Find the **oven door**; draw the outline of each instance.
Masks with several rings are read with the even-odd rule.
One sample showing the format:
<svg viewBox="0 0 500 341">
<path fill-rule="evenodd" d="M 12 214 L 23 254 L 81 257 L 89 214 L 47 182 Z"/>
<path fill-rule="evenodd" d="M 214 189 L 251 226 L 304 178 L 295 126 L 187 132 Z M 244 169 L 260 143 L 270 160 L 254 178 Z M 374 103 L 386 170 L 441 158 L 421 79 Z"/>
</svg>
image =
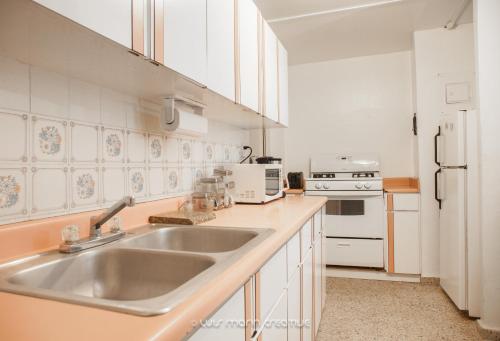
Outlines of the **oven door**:
<svg viewBox="0 0 500 341">
<path fill-rule="evenodd" d="M 384 212 L 383 191 L 344 191 L 340 192 L 328 191 L 328 194 L 322 193 L 328 197 L 326 205 L 326 237 L 354 238 L 384 238 L 384 221 L 383 216 Z M 314 194 L 319 196 L 319 193 Z"/>
</svg>

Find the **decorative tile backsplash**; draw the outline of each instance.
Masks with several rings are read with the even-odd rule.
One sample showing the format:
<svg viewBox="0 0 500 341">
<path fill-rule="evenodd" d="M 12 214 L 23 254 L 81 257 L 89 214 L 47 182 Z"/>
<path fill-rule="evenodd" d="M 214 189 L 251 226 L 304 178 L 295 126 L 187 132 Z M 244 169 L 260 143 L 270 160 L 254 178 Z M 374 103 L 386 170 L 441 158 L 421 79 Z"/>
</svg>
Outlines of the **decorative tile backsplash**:
<svg viewBox="0 0 500 341">
<path fill-rule="evenodd" d="M 127 194 L 134 195 L 138 202 L 185 195 L 193 190 L 196 179 L 212 174 L 214 167 L 227 163 L 238 162 L 243 155 L 241 146 L 248 143 L 248 132 L 214 122 L 209 121 L 209 135 L 203 139 L 166 135 L 159 128 L 159 113 L 142 108 L 140 99 L 120 94 L 104 88 L 0 57 L 0 70 L 7 68 L 11 71 L 7 76 L 15 83 L 22 84 L 28 83 L 30 88 L 10 86 L 0 73 L 0 189 L 0 224 L 15 222 L 91 210 L 109 206 Z"/>
</svg>

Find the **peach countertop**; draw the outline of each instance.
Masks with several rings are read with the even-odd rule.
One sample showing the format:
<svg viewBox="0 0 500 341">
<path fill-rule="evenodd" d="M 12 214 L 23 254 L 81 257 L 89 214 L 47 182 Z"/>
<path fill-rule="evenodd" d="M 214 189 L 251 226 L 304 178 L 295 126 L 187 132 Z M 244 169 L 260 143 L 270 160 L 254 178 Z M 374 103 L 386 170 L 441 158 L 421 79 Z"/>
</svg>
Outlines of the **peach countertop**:
<svg viewBox="0 0 500 341">
<path fill-rule="evenodd" d="M 216 212 L 217 218 L 204 224 L 212 226 L 267 228 L 276 229 L 272 235 L 225 271 L 207 283 L 190 298 L 166 314 L 149 317 L 142 317 L 89 307 L 42 299 L 0 292 L 0 340 L 148 340 L 152 339 L 173 341 L 182 339 L 193 327 L 193 322 L 199 321 L 207 317 L 221 305 L 257 271 L 273 253 L 277 251 L 326 201 L 325 197 L 292 196 L 264 205 L 237 205 L 232 208 Z"/>
<path fill-rule="evenodd" d="M 383 188 L 385 192 L 392 193 L 419 193 L 420 191 L 419 178 L 402 177 L 400 178 L 383 178 Z"/>
</svg>

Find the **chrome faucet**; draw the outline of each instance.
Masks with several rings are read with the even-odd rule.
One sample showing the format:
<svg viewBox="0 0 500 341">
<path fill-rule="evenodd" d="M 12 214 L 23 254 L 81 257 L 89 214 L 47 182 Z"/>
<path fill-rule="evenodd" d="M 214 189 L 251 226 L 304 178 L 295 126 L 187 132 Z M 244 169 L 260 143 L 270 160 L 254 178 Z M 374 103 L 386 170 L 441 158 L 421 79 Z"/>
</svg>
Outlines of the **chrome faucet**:
<svg viewBox="0 0 500 341">
<path fill-rule="evenodd" d="M 130 196 L 126 196 L 116 203 L 106 211 L 100 215 L 96 217 L 91 217 L 90 237 L 96 238 L 102 236 L 101 227 L 105 223 L 119 212 L 126 207 L 131 207 L 135 205 L 135 198 Z"/>
<path fill-rule="evenodd" d="M 135 205 L 135 198 L 130 196 L 126 196 L 99 216 L 91 218 L 91 224 L 89 236 L 90 237 L 77 240 L 78 241 L 67 241 L 61 244 L 58 251 L 65 253 L 72 253 L 98 246 L 117 240 L 125 236 L 125 232 L 120 230 L 113 230 L 109 233 L 103 234 L 101 229 L 102 225 L 126 207 L 130 207 Z"/>
</svg>

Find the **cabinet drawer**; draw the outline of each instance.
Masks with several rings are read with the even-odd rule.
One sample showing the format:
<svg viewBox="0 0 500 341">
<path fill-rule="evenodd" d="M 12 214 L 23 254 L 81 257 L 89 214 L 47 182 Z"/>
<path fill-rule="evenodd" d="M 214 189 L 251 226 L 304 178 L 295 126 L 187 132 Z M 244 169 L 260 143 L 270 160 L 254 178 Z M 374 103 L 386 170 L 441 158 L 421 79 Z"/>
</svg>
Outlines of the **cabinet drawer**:
<svg viewBox="0 0 500 341">
<path fill-rule="evenodd" d="M 312 244 L 312 223 L 311 219 L 305 223 L 300 232 L 301 244 L 301 261 L 303 260 L 305 255 L 306 255 Z"/>
<path fill-rule="evenodd" d="M 419 209 L 419 194 L 411 193 L 397 193 L 393 194 L 393 210 L 396 211 L 418 211 Z"/>
<path fill-rule="evenodd" d="M 283 246 L 260 270 L 260 279 L 259 292 L 258 294 L 260 302 L 260 316 L 262 320 L 266 318 L 281 294 L 283 290 L 287 285 L 287 259 L 286 246 Z"/>
<path fill-rule="evenodd" d="M 334 238 L 327 238 L 326 243 L 326 252 L 327 264 L 332 265 L 356 266 L 373 267 L 383 267 L 383 240 L 346 239 Z"/>
<path fill-rule="evenodd" d="M 298 231 L 288 242 L 286 247 L 287 249 L 287 269 L 288 281 L 299 267 L 300 263 L 300 237 Z"/>
</svg>

